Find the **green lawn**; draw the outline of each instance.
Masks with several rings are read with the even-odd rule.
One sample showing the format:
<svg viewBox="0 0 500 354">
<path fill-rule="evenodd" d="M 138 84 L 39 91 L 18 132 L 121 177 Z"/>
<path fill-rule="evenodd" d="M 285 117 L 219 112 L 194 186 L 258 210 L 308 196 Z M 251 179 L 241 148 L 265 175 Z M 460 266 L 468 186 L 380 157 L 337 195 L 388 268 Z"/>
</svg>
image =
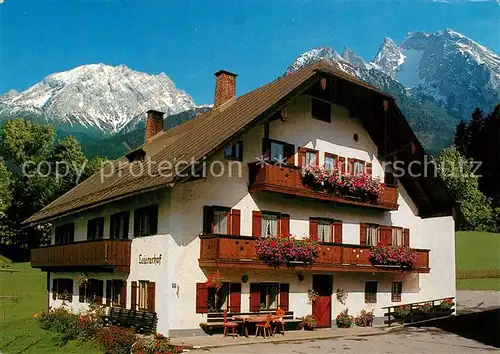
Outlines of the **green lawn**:
<svg viewBox="0 0 500 354">
<path fill-rule="evenodd" d="M 10 263 L 5 269 L 6 262 L 1 262 L 0 266 L 4 266 L 0 272 L 0 315 L 0 353 L 7 354 L 11 353 L 56 354 L 61 353 L 70 354 L 91 354 L 100 352 L 85 343 L 83 344 L 71 342 L 61 347 L 56 335 L 40 329 L 36 320 L 32 317 L 34 313 L 42 311 L 46 306 L 46 273 L 31 268 L 29 263 Z M 15 298 L 4 298 L 7 296 Z M 4 270 L 13 270 L 13 272 Z"/>
<path fill-rule="evenodd" d="M 457 289 L 464 290 L 500 290 L 500 234 L 495 233 L 477 232 L 456 232 L 456 259 L 457 281 Z"/>
</svg>

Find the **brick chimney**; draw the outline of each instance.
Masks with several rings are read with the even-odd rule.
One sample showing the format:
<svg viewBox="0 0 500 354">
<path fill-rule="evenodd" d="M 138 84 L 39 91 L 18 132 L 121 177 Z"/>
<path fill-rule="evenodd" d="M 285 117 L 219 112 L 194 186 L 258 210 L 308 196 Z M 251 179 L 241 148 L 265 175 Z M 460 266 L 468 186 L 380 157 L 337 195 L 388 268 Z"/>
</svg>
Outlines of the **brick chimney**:
<svg viewBox="0 0 500 354">
<path fill-rule="evenodd" d="M 153 110 L 149 110 L 145 113 L 147 113 L 146 127 L 145 134 L 145 142 L 148 142 L 148 140 L 158 133 L 163 130 L 163 117 L 164 113 L 162 112 L 157 111 Z"/>
<path fill-rule="evenodd" d="M 215 90 L 214 103 L 214 108 L 218 107 L 232 98 L 236 96 L 236 76 L 238 75 L 224 70 L 219 70 L 214 74 L 216 78 Z"/>
</svg>

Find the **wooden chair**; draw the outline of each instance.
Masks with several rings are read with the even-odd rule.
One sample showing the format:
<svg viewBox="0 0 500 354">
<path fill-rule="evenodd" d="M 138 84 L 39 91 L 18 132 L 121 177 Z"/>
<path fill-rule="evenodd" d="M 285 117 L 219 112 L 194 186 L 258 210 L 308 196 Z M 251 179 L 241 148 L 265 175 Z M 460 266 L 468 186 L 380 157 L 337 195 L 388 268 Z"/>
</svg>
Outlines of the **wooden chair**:
<svg viewBox="0 0 500 354">
<path fill-rule="evenodd" d="M 256 337 L 258 336 L 260 328 L 261 330 L 262 328 L 262 334 L 265 339 L 267 333 L 267 336 L 271 336 L 271 323 L 272 315 L 270 314 L 268 314 L 265 323 L 260 323 L 256 324 Z"/>
<path fill-rule="evenodd" d="M 283 316 L 285 315 L 285 311 L 283 309 L 279 308 L 278 309 L 276 312 L 276 316 L 278 316 L 278 318 L 273 321 L 274 323 L 273 334 L 276 334 L 276 330 L 279 324 L 281 323 L 282 333 L 282 335 L 285 335 L 285 322 Z"/>
<path fill-rule="evenodd" d="M 228 322 L 227 317 L 227 310 L 224 310 L 223 314 L 224 316 L 224 325 L 223 323 L 224 329 L 224 337 L 226 337 L 228 332 L 228 329 L 231 328 L 232 330 L 232 337 L 233 339 L 236 334 L 236 337 L 238 337 L 238 333 L 236 330 L 239 326 L 239 324 L 234 322 Z"/>
</svg>

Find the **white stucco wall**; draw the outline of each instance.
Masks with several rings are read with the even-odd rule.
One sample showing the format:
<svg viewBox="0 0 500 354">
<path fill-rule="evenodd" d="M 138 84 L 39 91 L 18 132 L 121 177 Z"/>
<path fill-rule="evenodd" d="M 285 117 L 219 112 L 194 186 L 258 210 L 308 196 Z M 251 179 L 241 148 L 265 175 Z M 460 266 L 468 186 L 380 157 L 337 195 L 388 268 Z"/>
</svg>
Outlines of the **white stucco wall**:
<svg viewBox="0 0 500 354">
<path fill-rule="evenodd" d="M 158 236 L 134 239 L 132 245 L 132 263 L 130 273 L 127 277 L 127 284 L 134 280 L 148 280 L 156 282 L 156 308 L 159 317 L 158 331 L 168 335 L 170 330 L 189 330 L 199 328 L 199 323 L 206 322 L 206 315 L 195 313 L 196 295 L 196 283 L 205 282 L 214 269 L 201 269 L 198 265 L 200 250 L 200 240 L 198 236 L 203 229 L 203 205 L 218 205 L 241 210 L 241 236 L 252 236 L 252 210 L 276 211 L 290 214 L 290 232 L 299 238 L 309 234 L 309 217 L 326 217 L 343 221 L 343 242 L 347 244 L 359 244 L 360 223 L 372 223 L 410 228 L 410 247 L 430 249 L 430 264 L 431 270 L 429 274 L 387 274 L 333 273 L 333 290 L 342 289 L 348 292 L 347 305 L 351 314 L 358 314 L 362 308 L 374 308 L 377 316 L 384 315 L 381 307 L 391 305 L 391 281 L 403 281 L 402 302 L 420 301 L 455 295 L 454 240 L 454 223 L 452 217 L 443 217 L 424 220 L 417 216 L 418 212 L 403 187 L 399 187 L 399 210 L 391 212 L 306 200 L 275 194 L 252 195 L 248 193 L 248 172 L 247 163 L 255 161 L 262 153 L 263 126 L 259 126 L 240 136 L 244 147 L 242 173 L 238 177 L 238 167 L 233 164 L 231 177 L 226 173 L 223 177 L 206 176 L 207 178 L 177 185 L 168 192 L 150 193 L 138 199 L 124 203 L 118 203 L 60 221 L 75 220 L 75 240 L 86 239 L 86 223 L 89 218 L 99 215 L 105 215 L 105 238 L 109 233 L 109 215 L 122 210 L 131 210 L 131 217 L 129 238 L 133 238 L 133 207 L 160 202 Z M 270 138 L 295 144 L 296 148 L 304 146 L 319 150 L 322 165 L 325 152 L 372 162 L 374 175 L 384 178 L 382 168 L 377 158 L 377 149 L 357 119 L 349 117 L 349 113 L 345 108 L 333 105 L 331 124 L 310 118 L 309 100 L 308 96 L 301 96 L 288 106 L 288 118 L 286 122 L 277 120 L 270 123 Z M 249 276 L 248 283 L 242 284 L 241 311 L 249 311 L 249 283 L 267 281 L 290 282 L 290 309 L 298 317 L 311 313 L 311 305 L 307 303 L 307 290 L 312 288 L 312 272 L 299 270 L 259 271 L 228 269 L 219 269 L 224 281 L 239 282 L 243 273 Z M 364 304 L 364 281 L 379 280 L 377 304 Z M 137 264 L 138 253 L 149 255 L 162 253 L 162 266 L 141 266 Z M 332 294 L 332 318 L 344 308 Z M 211 160 L 221 160 L 226 166 L 231 163 L 219 151 Z M 304 274 L 304 281 L 298 281 L 297 272 Z M 353 133 L 359 134 L 359 141 L 354 142 Z M 130 289 L 126 299 L 130 306 Z"/>
</svg>

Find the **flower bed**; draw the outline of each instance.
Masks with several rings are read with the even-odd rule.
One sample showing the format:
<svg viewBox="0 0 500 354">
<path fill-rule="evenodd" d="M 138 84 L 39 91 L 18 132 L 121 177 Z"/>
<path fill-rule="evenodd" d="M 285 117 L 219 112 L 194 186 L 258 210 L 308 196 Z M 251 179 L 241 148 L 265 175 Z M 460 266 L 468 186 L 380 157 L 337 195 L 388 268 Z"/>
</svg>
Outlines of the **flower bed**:
<svg viewBox="0 0 500 354">
<path fill-rule="evenodd" d="M 281 267 L 283 266 L 290 267 L 298 263 L 305 265 L 311 265 L 319 254 L 319 244 L 315 241 L 309 238 L 301 239 L 296 239 L 290 236 L 286 236 L 284 237 L 269 237 L 259 239 L 256 244 L 256 251 L 257 257 L 268 265 L 275 267 Z"/>
<path fill-rule="evenodd" d="M 349 196 L 360 198 L 375 202 L 386 186 L 377 178 L 373 178 L 370 174 L 362 174 L 354 175 L 346 173 L 342 174 L 335 170 L 328 170 L 322 167 L 316 166 L 306 166 L 301 169 L 302 180 L 303 184 L 317 190 L 321 190 L 334 195 Z"/>
<path fill-rule="evenodd" d="M 102 306 L 91 304 L 89 310 L 81 314 L 75 314 L 70 311 L 64 306 L 53 309 L 49 309 L 39 314 L 35 313 L 33 317 L 37 320 L 42 329 L 53 332 L 57 335 L 58 345 L 64 345 L 71 340 L 83 341 L 96 343 L 98 348 L 105 354 L 128 354 L 132 353 L 155 354 L 165 354 L 169 353 L 173 354 L 181 352 L 182 350 L 170 344 L 169 338 L 163 336 L 158 334 L 151 336 L 137 336 L 135 329 L 116 326 L 105 326 L 103 319 L 104 314 Z"/>
<path fill-rule="evenodd" d="M 374 265 L 399 266 L 399 267 L 410 268 L 415 264 L 419 257 L 417 252 L 406 246 L 378 245 L 371 249 L 369 258 L 370 262 Z"/>
</svg>

